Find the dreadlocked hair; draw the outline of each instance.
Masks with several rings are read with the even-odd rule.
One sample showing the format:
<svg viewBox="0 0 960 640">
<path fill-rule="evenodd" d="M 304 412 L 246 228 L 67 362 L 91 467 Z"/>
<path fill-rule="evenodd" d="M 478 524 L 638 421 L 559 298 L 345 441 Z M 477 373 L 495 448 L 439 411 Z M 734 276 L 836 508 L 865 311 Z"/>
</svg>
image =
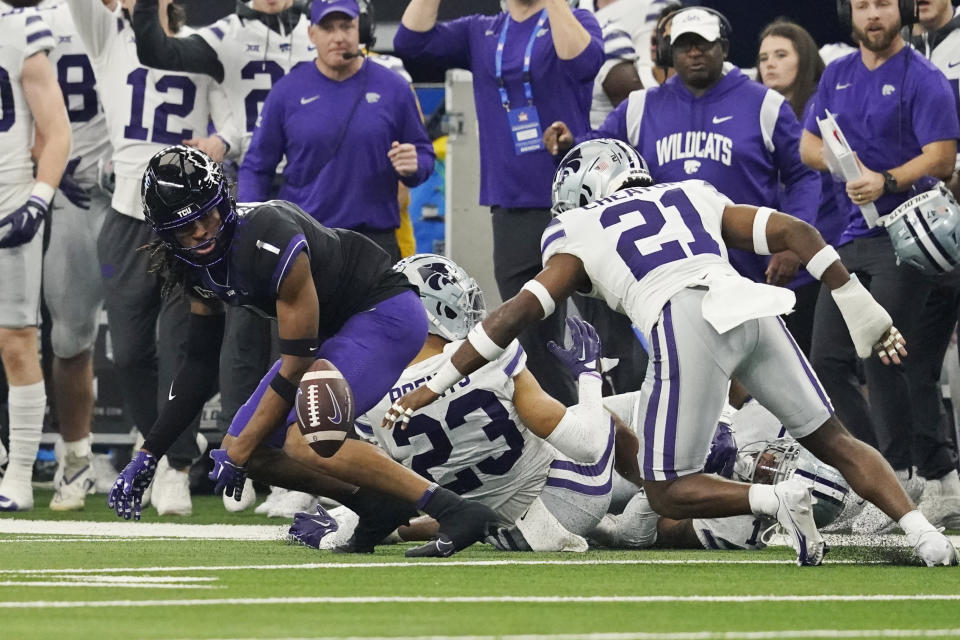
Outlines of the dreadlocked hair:
<svg viewBox="0 0 960 640">
<path fill-rule="evenodd" d="M 185 283 L 188 266 L 175 255 L 173 251 L 161 240 L 156 240 L 140 247 L 138 251 L 146 252 L 148 256 L 148 273 L 158 274 L 162 281 L 161 296 L 167 297 L 177 293 L 178 289 L 183 289 Z"/>
</svg>

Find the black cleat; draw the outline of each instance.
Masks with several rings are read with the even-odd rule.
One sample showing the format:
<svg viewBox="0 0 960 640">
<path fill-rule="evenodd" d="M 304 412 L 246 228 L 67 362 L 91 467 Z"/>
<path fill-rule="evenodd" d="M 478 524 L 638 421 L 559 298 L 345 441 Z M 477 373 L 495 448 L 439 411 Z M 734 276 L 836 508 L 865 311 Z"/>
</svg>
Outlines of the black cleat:
<svg viewBox="0 0 960 640">
<path fill-rule="evenodd" d="M 446 489 L 437 488 L 423 510 L 437 520 L 439 527 L 438 535 L 425 544 L 406 551 L 406 557 L 447 557 L 485 538 L 488 534 L 488 529 L 496 525 L 499 519 L 496 513 L 490 508 L 480 503 L 467 500 Z"/>
</svg>

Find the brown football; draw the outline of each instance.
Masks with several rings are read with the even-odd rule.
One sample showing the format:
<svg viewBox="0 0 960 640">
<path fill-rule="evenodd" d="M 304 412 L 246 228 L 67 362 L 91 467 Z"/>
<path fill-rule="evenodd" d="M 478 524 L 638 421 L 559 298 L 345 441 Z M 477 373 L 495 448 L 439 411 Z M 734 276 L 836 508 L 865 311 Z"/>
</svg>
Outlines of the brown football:
<svg viewBox="0 0 960 640">
<path fill-rule="evenodd" d="M 340 448 L 349 430 L 353 428 L 355 405 L 351 388 L 339 370 L 328 360 L 318 359 L 302 377 L 297 393 L 296 408 L 298 423 L 301 433 L 313 450 L 323 457 L 333 456 Z"/>
</svg>

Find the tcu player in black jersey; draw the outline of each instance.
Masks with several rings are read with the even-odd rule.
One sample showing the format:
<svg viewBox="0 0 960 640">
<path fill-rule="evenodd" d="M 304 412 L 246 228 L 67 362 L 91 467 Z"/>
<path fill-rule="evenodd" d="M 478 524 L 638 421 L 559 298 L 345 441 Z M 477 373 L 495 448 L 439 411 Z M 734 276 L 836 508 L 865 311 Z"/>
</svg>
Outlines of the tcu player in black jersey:
<svg viewBox="0 0 960 640">
<path fill-rule="evenodd" d="M 335 364 L 352 387 L 358 415 L 368 410 L 380 400 L 423 344 L 429 324 L 418 296 L 404 276 L 392 270 L 388 254 L 358 233 L 325 227 L 285 200 L 236 206 L 218 163 L 198 150 L 178 145 L 162 150 L 151 158 L 141 183 L 145 217 L 160 239 L 153 246 L 153 265 L 161 272 L 168 290 L 182 285 L 192 302 L 186 361 L 173 381 L 168 400 L 142 448 L 119 476 L 108 500 L 120 516 L 139 518 L 141 493 L 149 483 L 161 455 L 200 410 L 216 386 L 225 305 L 243 306 L 277 320 L 282 355 L 235 417 L 222 449 L 213 450 L 215 488 L 240 501 L 248 464 L 261 479 L 278 484 L 304 466 L 364 488 L 361 492 L 332 481 L 335 497 L 393 514 L 381 538 L 418 509 L 436 517 L 450 542 L 447 555 L 480 539 L 495 515 L 488 507 L 467 501 L 391 461 L 370 444 L 348 439 L 331 458 L 322 458 L 311 449 L 297 429 L 288 430 L 300 377 L 318 357 Z M 411 503 L 394 509 L 369 495 L 378 490 Z M 360 540 L 356 550 L 373 550 Z"/>
</svg>

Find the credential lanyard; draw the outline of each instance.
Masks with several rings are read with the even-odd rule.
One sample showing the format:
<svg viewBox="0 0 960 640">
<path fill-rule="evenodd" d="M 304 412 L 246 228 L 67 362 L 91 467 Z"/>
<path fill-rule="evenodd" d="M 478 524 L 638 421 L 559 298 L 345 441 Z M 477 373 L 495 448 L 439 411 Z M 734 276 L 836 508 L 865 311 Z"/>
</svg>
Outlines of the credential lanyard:
<svg viewBox="0 0 960 640">
<path fill-rule="evenodd" d="M 533 47 L 538 34 L 543 27 L 547 19 L 547 12 L 545 8 L 540 14 L 539 18 L 531 34 L 525 50 L 523 68 L 524 94 L 529 106 L 533 104 L 533 97 L 532 86 L 530 82 L 530 67 Z M 505 47 L 507 32 L 511 18 L 507 15 L 499 37 L 495 59 L 495 70 L 501 102 L 505 109 L 509 112 L 510 108 L 508 95 L 505 86 L 502 73 L 503 53 Z"/>
</svg>

